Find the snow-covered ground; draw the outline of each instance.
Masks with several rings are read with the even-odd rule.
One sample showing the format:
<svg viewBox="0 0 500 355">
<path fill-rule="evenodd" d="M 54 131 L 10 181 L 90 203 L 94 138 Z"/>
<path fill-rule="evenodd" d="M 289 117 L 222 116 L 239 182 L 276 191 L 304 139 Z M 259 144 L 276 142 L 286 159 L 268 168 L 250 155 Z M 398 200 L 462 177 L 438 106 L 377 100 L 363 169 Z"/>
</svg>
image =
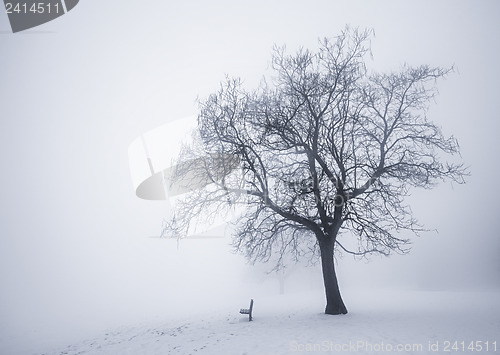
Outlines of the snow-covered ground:
<svg viewBox="0 0 500 355">
<path fill-rule="evenodd" d="M 351 289 L 342 292 L 350 313 L 342 316 L 329 316 L 322 313 L 324 297 L 320 289 L 307 292 L 255 297 L 254 321 L 248 323 L 248 317 L 238 313 L 240 308 L 247 308 L 249 299 L 239 299 L 214 307 L 208 302 L 203 309 L 193 306 L 193 312 L 180 316 L 156 320 L 110 330 L 92 338 L 84 339 L 63 347 L 47 351 L 39 350 L 35 354 L 135 354 L 283 354 L 306 353 L 402 353 L 417 354 L 474 352 L 479 353 L 489 353 L 500 352 L 500 291 L 466 292 L 438 291 L 360 290 Z"/>
</svg>

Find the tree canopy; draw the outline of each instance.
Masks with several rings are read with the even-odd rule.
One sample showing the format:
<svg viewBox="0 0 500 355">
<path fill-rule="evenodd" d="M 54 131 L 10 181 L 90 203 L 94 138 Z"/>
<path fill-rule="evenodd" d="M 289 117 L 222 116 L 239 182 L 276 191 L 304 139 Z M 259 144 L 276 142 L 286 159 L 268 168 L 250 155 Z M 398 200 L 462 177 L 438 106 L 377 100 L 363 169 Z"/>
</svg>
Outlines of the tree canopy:
<svg viewBox="0 0 500 355">
<path fill-rule="evenodd" d="M 204 179 L 211 184 L 192 192 L 181 204 L 165 231 L 177 231 L 179 236 L 186 232 L 193 217 L 202 215 L 209 219 L 237 205 L 243 206 L 233 240 L 234 248 L 252 260 L 268 260 L 276 254 L 279 268 L 284 256 L 317 258 L 320 254 L 327 293 L 327 313 L 346 313 L 338 288 L 332 259 L 335 252 L 341 251 L 359 255 L 374 253 L 388 255 L 393 251 L 406 253 L 409 240 L 406 231 L 417 233 L 421 230 L 405 200 L 412 187 L 432 188 L 439 180 L 451 180 L 462 184 L 467 171 L 462 164 L 444 159 L 459 153 L 459 145 L 454 137 L 446 137 L 438 125 L 429 120 L 426 114 L 428 106 L 437 93 L 436 82 L 452 70 L 422 65 L 417 67 L 405 66 L 392 73 L 369 72 L 365 63 L 370 53 L 371 31 L 346 28 L 337 38 L 321 40 L 318 51 L 303 49 L 289 55 L 284 47 L 275 47 L 272 54 L 273 76 L 265 79 L 260 87 L 248 91 L 239 78 L 225 78 L 219 90 L 200 103 L 200 112 L 198 117 L 199 139 L 196 146 L 186 147 L 176 177 L 189 183 L 190 179 Z"/>
</svg>

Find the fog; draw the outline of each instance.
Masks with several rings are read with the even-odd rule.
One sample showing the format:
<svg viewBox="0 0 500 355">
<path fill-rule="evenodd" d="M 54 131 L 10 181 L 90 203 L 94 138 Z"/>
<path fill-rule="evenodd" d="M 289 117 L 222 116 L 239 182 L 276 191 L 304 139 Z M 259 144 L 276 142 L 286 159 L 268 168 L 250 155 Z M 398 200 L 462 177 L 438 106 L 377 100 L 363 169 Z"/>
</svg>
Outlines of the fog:
<svg viewBox="0 0 500 355">
<path fill-rule="evenodd" d="M 347 24 L 375 29 L 370 69 L 397 70 L 403 63 L 454 66 L 456 72 L 438 84 L 440 93 L 427 115 L 460 141 L 462 159 L 472 172 L 465 185 L 442 183 L 432 190 L 414 190 L 410 202 L 416 217 L 428 228 L 438 230 L 415 238 L 411 254 L 356 262 L 347 256 L 338 260 L 339 287 L 394 287 L 432 289 L 474 289 L 500 286 L 499 190 L 497 186 L 500 119 L 497 106 L 500 46 L 500 5 L 494 1 L 421 1 L 417 2 L 277 1 L 255 1 L 245 4 L 228 1 L 169 2 L 156 0 L 143 2 L 85 0 L 63 17 L 28 31 L 12 34 L 6 15 L 0 14 L 0 336 L 2 344 L 21 343 L 36 350 L 60 340 L 75 339 L 104 328 L 145 321 L 154 317 L 178 317 L 239 296 L 244 305 L 256 294 L 279 292 L 278 282 L 264 275 L 265 266 L 250 267 L 242 256 L 231 254 L 228 237 L 179 241 L 153 238 L 159 236 L 163 219 L 171 213 L 168 201 L 147 201 L 136 197 L 130 170 L 128 148 L 138 136 L 173 120 L 196 114 L 196 100 L 216 90 L 225 74 L 243 77 L 247 86 L 256 86 L 268 69 L 272 44 L 286 44 L 290 50 L 303 46 L 315 48 L 318 38 L 336 35 Z M 321 274 L 315 269 L 295 272 L 296 277 L 287 279 L 285 291 L 298 292 L 303 284 L 321 288 Z"/>
</svg>

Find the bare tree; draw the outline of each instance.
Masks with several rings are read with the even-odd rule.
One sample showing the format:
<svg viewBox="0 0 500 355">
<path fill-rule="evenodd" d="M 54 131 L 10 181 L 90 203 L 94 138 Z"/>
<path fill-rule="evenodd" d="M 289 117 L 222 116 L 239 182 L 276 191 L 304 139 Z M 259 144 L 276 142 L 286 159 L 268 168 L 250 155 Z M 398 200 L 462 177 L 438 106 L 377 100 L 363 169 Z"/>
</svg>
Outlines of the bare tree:
<svg viewBox="0 0 500 355">
<path fill-rule="evenodd" d="M 198 119 L 200 138 L 197 145 L 184 150 L 184 163 L 179 165 L 176 178 L 187 183 L 204 180 L 208 185 L 191 193 L 180 206 L 172 220 L 165 227 L 164 233 L 185 233 L 193 216 L 202 215 L 208 219 L 239 205 L 245 206 L 238 220 L 233 242 L 235 249 L 253 260 L 268 260 L 277 254 L 277 267 L 282 266 L 283 257 L 321 259 L 327 303 L 325 314 L 346 314 L 347 310 L 341 297 L 335 272 L 334 253 L 345 252 L 360 256 L 375 253 L 388 255 L 393 251 L 403 253 L 408 252 L 407 232 L 417 233 L 422 230 L 404 201 L 411 187 L 432 188 L 437 181 L 449 179 L 462 184 L 467 173 L 462 164 L 443 161 L 444 154 L 457 155 L 460 149 L 455 138 L 444 136 L 439 127 L 426 118 L 427 107 L 436 93 L 436 80 L 445 76 L 451 69 L 403 66 L 399 71 L 387 74 L 369 73 L 364 62 L 370 54 L 371 31 L 346 28 L 337 38 L 321 40 L 318 52 L 302 49 L 290 56 L 284 47 L 274 47 L 272 65 L 275 76 L 253 91 L 246 90 L 240 80 L 227 78 L 221 85 L 220 90 L 202 102 Z"/>
</svg>

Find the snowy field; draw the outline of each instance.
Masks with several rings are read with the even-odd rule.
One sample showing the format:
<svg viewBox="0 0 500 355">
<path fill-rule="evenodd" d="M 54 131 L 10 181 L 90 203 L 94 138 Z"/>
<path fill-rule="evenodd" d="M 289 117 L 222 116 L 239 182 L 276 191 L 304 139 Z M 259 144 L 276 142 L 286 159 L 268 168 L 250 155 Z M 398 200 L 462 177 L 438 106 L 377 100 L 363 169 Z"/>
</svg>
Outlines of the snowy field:
<svg viewBox="0 0 500 355">
<path fill-rule="evenodd" d="M 358 354 L 393 353 L 423 354 L 438 353 L 500 353 L 500 291 L 475 292 L 370 290 L 364 291 L 350 289 L 343 292 L 349 311 L 345 316 L 328 316 L 321 312 L 324 305 L 323 293 L 319 290 L 303 293 L 255 297 L 254 321 L 248 323 L 248 317 L 238 313 L 240 308 L 247 308 L 249 300 L 241 299 L 212 308 L 209 303 L 202 309 L 193 306 L 193 312 L 170 319 L 158 319 L 145 323 L 113 329 L 96 336 L 48 351 L 38 351 L 34 354 L 72 354 L 260 354 L 329 353 L 354 353 Z"/>
</svg>

